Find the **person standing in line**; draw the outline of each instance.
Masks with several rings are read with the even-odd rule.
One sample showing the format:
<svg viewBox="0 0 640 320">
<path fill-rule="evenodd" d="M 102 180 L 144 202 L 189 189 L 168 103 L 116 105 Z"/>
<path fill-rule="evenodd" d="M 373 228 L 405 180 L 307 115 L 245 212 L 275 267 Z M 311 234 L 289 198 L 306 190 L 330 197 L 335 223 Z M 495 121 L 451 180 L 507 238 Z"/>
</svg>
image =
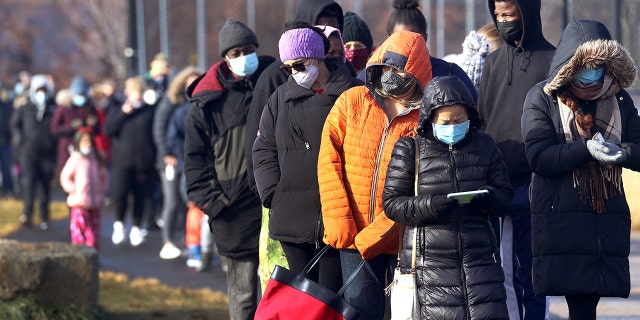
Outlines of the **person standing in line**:
<svg viewBox="0 0 640 320">
<path fill-rule="evenodd" d="M 247 158 L 249 184 L 251 188 L 257 195 L 257 191 L 254 178 L 251 152 L 257 135 L 261 115 L 268 99 L 277 87 L 285 83 L 289 77 L 281 71 L 282 59 L 276 59 L 272 64 L 267 67 L 258 80 L 255 86 L 254 97 L 247 118 L 247 139 L 245 147 Z M 294 16 L 294 21 L 303 21 L 313 25 L 324 25 L 336 28 L 342 31 L 344 24 L 344 19 L 341 6 L 333 0 L 300 0 L 297 6 Z"/>
<path fill-rule="evenodd" d="M 215 254 L 216 250 L 210 230 L 207 216 L 197 207 L 193 201 L 188 198 L 184 173 L 184 154 L 185 136 L 188 112 L 192 108 L 190 101 L 185 101 L 182 105 L 178 106 L 169 119 L 167 126 L 166 139 L 165 137 L 167 153 L 173 155 L 177 161 L 175 168 L 175 178 L 178 182 L 177 190 L 188 208 L 185 224 L 187 233 L 190 233 L 185 238 L 189 240 L 187 244 L 189 258 L 186 264 L 199 272 L 208 271 L 212 265 L 220 265 L 220 258 Z M 194 81 L 186 81 L 184 85 L 189 85 Z M 192 235 L 197 231 L 197 236 Z M 198 225 L 194 227 L 196 220 Z"/>
<path fill-rule="evenodd" d="M 400 30 L 406 30 L 418 33 L 422 35 L 426 42 L 428 38 L 427 29 L 427 21 L 419 8 L 419 0 L 393 0 L 393 5 L 394 9 L 391 14 L 388 21 L 386 30 L 388 36 Z M 466 72 L 457 65 L 436 57 L 430 56 L 430 62 L 432 69 L 432 77 L 452 75 L 457 77 L 463 81 L 470 91 L 475 101 L 477 101 L 477 91 Z M 362 71 L 358 77 L 363 80 L 364 75 Z"/>
<path fill-rule="evenodd" d="M 109 179 L 105 161 L 95 148 L 93 129 L 89 127 L 79 127 L 74 137 L 74 149 L 60 173 L 60 183 L 64 191 L 68 193 L 66 203 L 71 208 L 70 225 L 71 243 L 76 244 L 84 244 L 97 250 L 99 246 L 101 211 L 108 188 Z"/>
<path fill-rule="evenodd" d="M 227 286 L 230 320 L 253 319 L 259 295 L 258 274 L 258 240 L 261 224 L 261 207 L 260 200 L 248 185 L 247 166 L 245 155 L 245 138 L 247 113 L 252 100 L 254 84 L 264 69 L 275 60 L 272 56 L 257 56 L 258 41 L 254 31 L 236 19 L 228 19 L 219 33 L 219 53 L 222 60 L 216 63 L 187 89 L 187 93 L 192 105 L 187 117 L 185 144 L 185 173 L 188 195 L 209 218 L 209 223 L 218 251 L 227 267 Z"/>
<path fill-rule="evenodd" d="M 184 217 L 185 208 L 180 200 L 180 186 L 182 174 L 182 165 L 177 164 L 183 160 L 177 158 L 176 154 L 168 149 L 166 139 L 169 120 L 179 107 L 185 104 L 189 105 L 185 95 L 185 89 L 203 73 L 194 67 L 188 66 L 179 72 L 169 84 L 166 93 L 155 109 L 153 124 L 153 136 L 156 149 L 156 166 L 162 187 L 162 209 L 160 221 L 158 224 L 161 228 L 163 246 L 158 255 L 163 259 L 175 259 L 181 255 L 181 251 L 174 243 L 174 225 Z"/>
<path fill-rule="evenodd" d="M 514 191 L 511 209 L 499 223 L 497 219 L 492 220 L 500 243 L 507 295 L 507 303 L 511 319 L 539 320 L 545 318 L 548 311 L 548 298 L 534 294 L 531 282 L 531 219 L 529 193 L 532 172 L 525 155 L 521 132 L 520 119 L 526 94 L 535 84 L 546 79 L 555 48 L 543 37 L 540 13 L 541 0 L 488 0 L 489 11 L 504 43 L 501 47 L 487 56 L 484 64 L 479 89 L 478 110 L 483 121 L 483 130 L 491 135 L 496 141 L 503 155 Z"/>
<path fill-rule="evenodd" d="M 416 282 L 422 319 L 509 319 L 506 304 L 506 293 L 503 285 L 504 275 L 500 263 L 499 250 L 489 217 L 504 215 L 510 207 L 512 192 L 505 164 L 494 140 L 487 134 L 479 131 L 481 124 L 472 96 L 461 80 L 453 76 L 433 78 L 427 85 L 424 103 L 421 110 L 417 136 L 400 138 L 393 149 L 388 168 L 382 197 L 385 213 L 391 219 L 405 226 L 416 227 L 413 231 L 418 240 L 415 248 L 403 248 L 400 261 L 401 270 L 411 267 L 411 249 L 416 251 Z M 486 194 L 476 196 L 468 203 L 460 203 L 454 198 L 447 198 L 448 193 L 483 190 Z M 409 233 L 405 233 L 403 244 L 412 243 Z"/>
<path fill-rule="evenodd" d="M 601 297 L 629 297 L 630 291 L 629 255 L 630 251 L 630 212 L 621 177 L 623 168 L 640 172 L 640 117 L 631 97 L 624 89 L 630 87 L 637 77 L 637 69 L 628 50 L 612 38 L 606 27 L 596 20 L 579 20 L 571 23 L 565 28 L 550 66 L 548 79 L 532 88 L 526 97 L 522 119 L 522 131 L 527 159 L 534 173 L 531 194 L 531 220 L 533 256 L 533 288 L 536 295 L 565 296 L 571 319 L 595 320 L 597 306 Z"/>
<path fill-rule="evenodd" d="M 344 16 L 344 29 L 342 33 L 342 37 L 344 42 L 345 54 L 347 59 L 353 66 L 356 74 L 360 74 L 365 67 L 368 59 L 373 51 L 373 40 L 368 24 L 356 14 L 352 12 L 347 12 Z"/>
<path fill-rule="evenodd" d="M 323 241 L 340 251 L 340 256 L 343 280 L 354 272 L 360 261 L 367 260 L 369 266 L 359 273 L 344 294 L 346 301 L 360 312 L 362 319 L 383 319 L 385 312 L 384 288 L 389 271 L 396 267 L 399 228 L 384 214 L 381 199 L 387 165 L 395 142 L 401 137 L 415 135 L 419 110 L 426 84 L 431 78 L 431 66 L 429 62 L 429 53 L 421 34 L 402 30 L 389 36 L 368 61 L 365 86 L 357 86 L 346 91 L 337 99 L 324 124 L 321 139 L 318 163 L 318 179 L 324 229 Z"/>
<path fill-rule="evenodd" d="M 11 92 L 6 86 L 0 86 L 0 175 L 2 178 L 2 187 L 0 190 L 0 197 L 4 197 L 15 196 L 14 189 L 14 184 L 12 172 L 13 158 L 12 141 L 10 125 L 9 123 L 14 109 L 11 97 Z"/>
<path fill-rule="evenodd" d="M 142 96 L 146 88 L 144 81 L 141 77 L 131 77 L 125 81 L 125 91 L 126 100 L 119 109 L 110 110 L 105 123 L 105 132 L 110 138 L 112 149 L 113 192 L 116 216 L 116 220 L 113 225 L 112 242 L 117 246 L 125 240 L 125 220 L 128 204 L 129 193 L 133 193 L 133 220 L 129 235 L 129 240 L 132 246 L 137 247 L 145 240 L 147 231 L 142 227 L 142 218 L 149 215 L 153 209 L 152 190 L 155 172 L 153 164 L 156 151 L 152 135 L 152 125 L 154 113 L 154 107 L 145 103 Z"/>
<path fill-rule="evenodd" d="M 288 76 L 281 71 L 282 61 L 277 59 L 263 71 L 255 85 L 252 102 L 247 117 L 245 151 L 248 172 L 247 176 L 249 185 L 258 197 L 253 171 L 252 148 L 257 135 L 261 115 L 268 99 L 275 89 L 287 81 Z M 330 26 L 342 30 L 344 21 L 340 5 L 333 0 L 299 0 L 293 20 L 306 22 L 312 25 Z M 263 207 L 262 214 L 262 226 L 260 234 L 259 250 L 260 262 L 260 279 L 264 290 L 275 265 L 288 266 L 284 253 L 278 241 L 271 239 L 268 234 L 269 209 Z"/>
<path fill-rule="evenodd" d="M 263 206 L 270 209 L 269 236 L 281 242 L 290 270 L 299 274 L 309 262 L 322 248 L 322 219 L 317 174 L 317 159 L 324 120 L 340 94 L 351 87 L 362 84 L 359 80 L 352 78 L 344 62 L 344 55 L 329 59 L 331 47 L 325 33 L 337 35 L 338 44 L 335 49 L 342 51 L 343 46 L 337 29 L 327 26 L 324 31 L 305 22 L 294 21 L 288 24 L 279 41 L 279 55 L 283 62 L 282 69 L 290 75 L 288 82 L 278 87 L 267 102 L 262 115 L 259 130 L 252 152 L 256 184 Z M 334 291 L 338 291 L 342 285 L 339 260 L 337 251 L 330 257 L 323 257 L 318 268 L 314 268 L 310 274 L 311 279 Z"/>
<path fill-rule="evenodd" d="M 49 209 L 51 181 L 55 170 L 56 152 L 56 141 L 54 136 L 50 134 L 49 127 L 56 109 L 53 101 L 54 85 L 49 75 L 37 74 L 32 77 L 29 87 L 29 96 L 27 101 L 13 113 L 10 125 L 13 137 L 20 142 L 19 162 L 23 171 L 24 181 L 23 197 L 24 205 L 23 213 L 20 218 L 21 225 L 31 228 L 34 202 L 37 191 L 39 202 L 39 210 L 41 221 L 39 226 L 41 230 L 47 230 L 49 226 L 50 207 Z"/>
<path fill-rule="evenodd" d="M 68 92 L 64 94 L 70 96 L 71 103 L 63 103 L 58 105 L 56 109 L 52 120 L 50 126 L 51 133 L 57 138 L 57 165 L 56 174 L 60 173 L 70 155 L 70 151 L 73 151 L 74 137 L 78 127 L 91 126 L 94 133 L 100 132 L 97 112 L 89 95 L 90 85 L 86 79 L 80 76 L 77 76 L 72 79 Z"/>
</svg>

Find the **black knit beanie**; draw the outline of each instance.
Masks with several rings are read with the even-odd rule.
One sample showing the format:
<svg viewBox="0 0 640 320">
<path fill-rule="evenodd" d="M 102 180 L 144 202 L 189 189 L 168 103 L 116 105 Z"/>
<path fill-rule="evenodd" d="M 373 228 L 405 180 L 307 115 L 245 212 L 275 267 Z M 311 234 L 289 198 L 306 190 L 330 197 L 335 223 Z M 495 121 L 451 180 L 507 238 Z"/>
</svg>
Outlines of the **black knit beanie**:
<svg viewBox="0 0 640 320">
<path fill-rule="evenodd" d="M 361 42 L 371 51 L 373 48 L 373 41 L 371 33 L 369 28 L 366 22 L 359 17 L 356 13 L 352 12 L 347 12 L 344 16 L 344 26 L 342 36 L 344 43 L 352 41 L 357 41 Z"/>
<path fill-rule="evenodd" d="M 257 48 L 259 45 L 255 33 L 246 25 L 236 19 L 230 18 L 225 23 L 219 33 L 219 52 L 221 57 L 224 57 L 227 51 L 232 48 L 248 44 L 255 44 Z"/>
</svg>

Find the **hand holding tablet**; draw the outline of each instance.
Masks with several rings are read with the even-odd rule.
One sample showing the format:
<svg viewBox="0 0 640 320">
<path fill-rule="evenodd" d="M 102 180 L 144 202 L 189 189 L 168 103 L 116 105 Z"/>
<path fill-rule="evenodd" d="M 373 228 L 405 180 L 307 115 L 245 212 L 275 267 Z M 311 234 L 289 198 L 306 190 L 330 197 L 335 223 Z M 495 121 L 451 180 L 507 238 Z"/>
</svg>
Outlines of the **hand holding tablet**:
<svg viewBox="0 0 640 320">
<path fill-rule="evenodd" d="M 458 200 L 459 204 L 465 204 L 470 203 L 473 198 L 479 195 L 484 194 L 488 194 L 490 190 L 473 190 L 475 191 L 470 191 L 453 193 L 447 194 L 447 198 L 453 198 L 457 200 Z"/>
</svg>

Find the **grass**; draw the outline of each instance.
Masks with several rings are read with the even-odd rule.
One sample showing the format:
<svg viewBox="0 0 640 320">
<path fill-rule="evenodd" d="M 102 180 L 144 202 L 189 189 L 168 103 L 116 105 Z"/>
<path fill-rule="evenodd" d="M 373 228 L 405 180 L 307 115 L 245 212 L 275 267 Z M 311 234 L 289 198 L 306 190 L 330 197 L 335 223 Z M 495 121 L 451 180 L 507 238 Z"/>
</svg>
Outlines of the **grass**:
<svg viewBox="0 0 640 320">
<path fill-rule="evenodd" d="M 192 289 L 171 287 L 163 284 L 158 279 L 150 278 L 129 279 L 126 275 L 102 270 L 99 274 L 100 288 L 98 300 L 98 310 L 92 312 L 76 310 L 70 307 L 45 305 L 40 304 L 32 299 L 22 298 L 9 301 L 0 302 L 0 319 L 33 320 L 74 320 L 97 319 L 151 320 L 194 319 L 202 320 L 215 319 L 229 319 L 228 312 L 228 299 L 224 294 L 207 289 Z M 18 230 L 20 226 L 18 222 L 23 202 L 11 199 L 0 199 L 0 238 Z M 63 202 L 51 202 L 51 220 L 60 220 L 68 218 L 68 209 Z"/>
</svg>

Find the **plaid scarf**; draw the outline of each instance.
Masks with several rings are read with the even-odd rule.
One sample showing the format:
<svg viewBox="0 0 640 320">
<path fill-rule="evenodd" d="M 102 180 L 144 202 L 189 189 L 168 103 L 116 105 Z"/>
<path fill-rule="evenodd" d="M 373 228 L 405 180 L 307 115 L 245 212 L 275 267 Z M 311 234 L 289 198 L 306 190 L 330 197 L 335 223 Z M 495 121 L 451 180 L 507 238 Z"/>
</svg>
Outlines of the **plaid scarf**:
<svg viewBox="0 0 640 320">
<path fill-rule="evenodd" d="M 620 89 L 620 85 L 607 74 L 603 82 L 598 85 L 585 87 L 574 81 L 569 84 L 569 95 L 582 100 L 597 100 L 595 121 L 577 121 L 586 118 L 581 110 L 572 103 L 574 107 L 570 107 L 565 99 L 558 99 L 561 119 L 566 141 L 570 142 L 580 139 L 591 139 L 593 131 L 600 132 L 607 141 L 616 144 L 621 143 L 621 118 L 618 104 L 615 95 Z M 605 213 L 604 200 L 611 198 L 621 194 L 622 178 L 622 166 L 603 164 L 596 161 L 591 161 L 583 166 L 573 170 L 573 187 L 577 188 L 581 199 L 584 203 L 589 204 L 599 213 Z"/>
</svg>

